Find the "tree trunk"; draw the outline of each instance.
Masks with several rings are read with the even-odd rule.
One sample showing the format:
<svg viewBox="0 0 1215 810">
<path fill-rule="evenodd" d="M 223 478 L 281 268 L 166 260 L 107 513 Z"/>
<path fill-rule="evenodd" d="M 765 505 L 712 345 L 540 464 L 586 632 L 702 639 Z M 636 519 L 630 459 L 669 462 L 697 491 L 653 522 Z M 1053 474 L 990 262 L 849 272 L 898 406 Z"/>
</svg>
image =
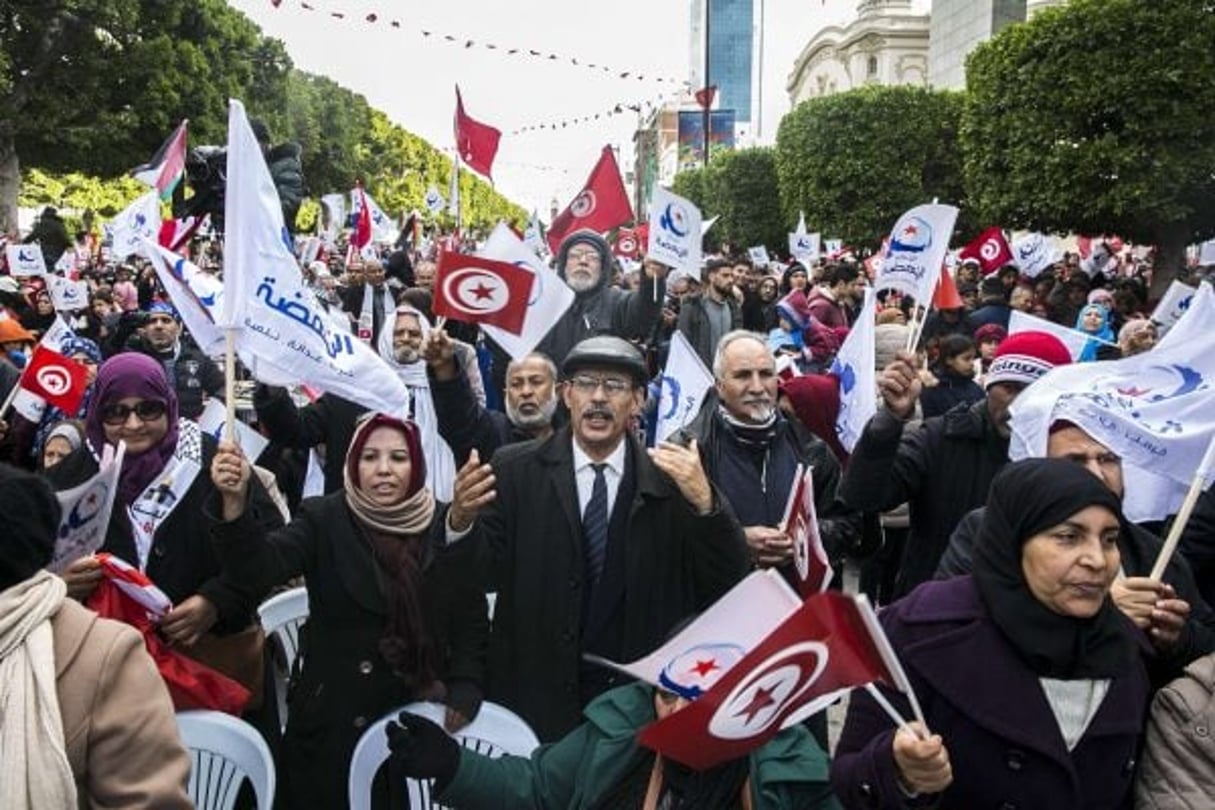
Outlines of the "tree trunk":
<svg viewBox="0 0 1215 810">
<path fill-rule="evenodd" d="M 1157 301 L 1162 297 L 1172 281 L 1184 271 L 1188 238 L 1188 230 L 1182 225 L 1163 227 L 1158 233 L 1155 259 L 1149 297 L 1151 301 Z"/>
<path fill-rule="evenodd" d="M 11 134 L 0 135 L 0 234 L 18 234 L 18 196 L 21 184 L 21 177 L 19 159 L 14 141 Z"/>
</svg>

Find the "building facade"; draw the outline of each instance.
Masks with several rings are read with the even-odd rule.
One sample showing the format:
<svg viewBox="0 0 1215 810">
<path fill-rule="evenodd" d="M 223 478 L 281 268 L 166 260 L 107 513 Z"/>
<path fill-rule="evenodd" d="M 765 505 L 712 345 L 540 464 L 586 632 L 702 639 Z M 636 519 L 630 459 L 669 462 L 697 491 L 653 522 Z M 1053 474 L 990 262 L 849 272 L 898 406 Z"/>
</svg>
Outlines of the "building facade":
<svg viewBox="0 0 1215 810">
<path fill-rule="evenodd" d="M 750 124 L 757 114 L 758 96 L 756 85 L 758 76 L 757 37 L 758 33 L 755 18 L 755 0 L 692 0 L 690 4 L 690 50 L 689 80 L 694 90 L 712 84 L 718 87 L 714 109 L 733 110 L 736 125 Z M 705 75 L 705 6 L 707 1 L 709 12 L 709 68 L 707 82 Z"/>
<path fill-rule="evenodd" d="M 929 49 L 929 83 L 937 89 L 960 89 L 965 87 L 965 58 L 976 46 L 989 39 L 1006 25 L 1026 20 L 1027 0 L 933 0 L 931 19 Z"/>
<path fill-rule="evenodd" d="M 929 46 L 929 14 L 914 14 L 910 0 L 863 0 L 857 4 L 857 18 L 845 26 L 828 26 L 819 31 L 801 51 L 786 82 L 786 88 L 792 107 L 806 100 L 870 85 L 925 85 L 928 80 Z"/>
</svg>

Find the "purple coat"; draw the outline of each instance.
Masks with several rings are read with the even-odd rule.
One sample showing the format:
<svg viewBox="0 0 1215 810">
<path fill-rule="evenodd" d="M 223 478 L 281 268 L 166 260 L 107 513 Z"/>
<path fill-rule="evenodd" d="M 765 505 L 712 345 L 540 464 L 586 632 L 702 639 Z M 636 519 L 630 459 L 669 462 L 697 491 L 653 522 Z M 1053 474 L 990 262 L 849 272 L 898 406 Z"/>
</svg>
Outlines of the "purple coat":
<svg viewBox="0 0 1215 810">
<path fill-rule="evenodd" d="M 864 691 L 854 692 L 831 770 L 831 783 L 845 808 L 898 808 L 931 804 L 941 809 L 1013 808 L 1072 810 L 1129 807 L 1137 753 L 1150 696 L 1149 676 L 1141 658 L 1124 677 L 1116 678 L 1079 744 L 1069 754 L 1038 680 L 993 623 L 970 576 L 925 583 L 881 613 L 880 620 L 912 683 L 932 732 L 942 736 L 952 762 L 953 782 L 941 795 L 906 800 L 898 787 L 892 751 L 893 724 Z M 904 717 L 912 716 L 906 699 L 887 692 Z M 1148 656 L 1151 647 L 1127 619 L 1127 624 Z"/>
</svg>

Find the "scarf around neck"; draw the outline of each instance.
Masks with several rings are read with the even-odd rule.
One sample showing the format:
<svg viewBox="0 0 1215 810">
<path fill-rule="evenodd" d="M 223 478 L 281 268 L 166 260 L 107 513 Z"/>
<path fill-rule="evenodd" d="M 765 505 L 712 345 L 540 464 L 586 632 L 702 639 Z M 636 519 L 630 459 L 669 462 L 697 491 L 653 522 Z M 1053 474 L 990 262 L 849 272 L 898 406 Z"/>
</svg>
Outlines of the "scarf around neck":
<svg viewBox="0 0 1215 810">
<path fill-rule="evenodd" d="M 64 580 L 44 570 L 0 593 L 0 765 L 0 808 L 74 808 L 77 803 L 76 785 L 67 756 L 57 691 L 53 632 L 50 620 L 62 606 L 66 593 Z"/>
</svg>

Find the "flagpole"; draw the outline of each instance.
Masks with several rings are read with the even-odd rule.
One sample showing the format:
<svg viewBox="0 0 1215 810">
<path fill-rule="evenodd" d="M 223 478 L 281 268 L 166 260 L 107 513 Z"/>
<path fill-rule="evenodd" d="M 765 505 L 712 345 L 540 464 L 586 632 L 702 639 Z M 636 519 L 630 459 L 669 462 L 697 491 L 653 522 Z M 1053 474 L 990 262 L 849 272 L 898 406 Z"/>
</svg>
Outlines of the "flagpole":
<svg viewBox="0 0 1215 810">
<path fill-rule="evenodd" d="M 236 443 L 235 420 L 236 416 L 235 397 L 235 378 L 236 370 L 235 351 L 236 329 L 228 326 L 225 330 L 225 404 L 226 416 L 224 436 L 225 441 Z"/>
<path fill-rule="evenodd" d="M 0 407 L 0 418 L 8 412 L 21 388 L 20 378 L 13 386 Z"/>
<path fill-rule="evenodd" d="M 1162 548 L 1150 573 L 1150 579 L 1156 581 L 1160 580 L 1178 544 L 1198 499 L 1205 489 L 1206 477 L 1215 464 L 1215 436 L 1213 436 L 1193 478 L 1185 499 L 1172 525 Z"/>
<path fill-rule="evenodd" d="M 711 87 L 710 70 L 710 42 L 711 10 L 712 0 L 704 0 L 705 6 L 704 72 L 703 87 L 707 88 Z M 707 169 L 710 158 L 710 151 L 711 103 L 703 106 L 703 153 L 704 165 Z"/>
</svg>

